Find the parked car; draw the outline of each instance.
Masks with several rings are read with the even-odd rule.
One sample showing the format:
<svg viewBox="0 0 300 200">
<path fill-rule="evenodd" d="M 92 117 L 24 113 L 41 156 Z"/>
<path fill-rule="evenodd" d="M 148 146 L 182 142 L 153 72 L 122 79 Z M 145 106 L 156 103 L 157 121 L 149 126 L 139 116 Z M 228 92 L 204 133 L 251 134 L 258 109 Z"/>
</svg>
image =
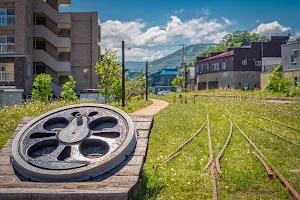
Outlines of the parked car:
<svg viewBox="0 0 300 200">
<path fill-rule="evenodd" d="M 166 95 L 172 92 L 170 91 L 166 91 L 165 90 L 158 92 L 157 95 Z"/>
</svg>

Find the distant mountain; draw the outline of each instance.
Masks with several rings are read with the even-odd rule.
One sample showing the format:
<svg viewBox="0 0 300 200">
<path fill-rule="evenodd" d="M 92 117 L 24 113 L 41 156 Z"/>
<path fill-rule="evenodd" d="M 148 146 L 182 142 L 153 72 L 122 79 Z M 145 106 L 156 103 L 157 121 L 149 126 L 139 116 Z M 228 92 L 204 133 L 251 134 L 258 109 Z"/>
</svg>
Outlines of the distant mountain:
<svg viewBox="0 0 300 200">
<path fill-rule="evenodd" d="M 145 69 L 146 62 L 129 61 L 128 61 L 125 63 L 125 65 L 126 69 L 130 69 L 132 71 L 136 71 L 140 72 L 140 71 Z"/>
<path fill-rule="evenodd" d="M 182 49 L 179 50 L 169 55 L 159 59 L 153 61 L 149 63 L 149 65 L 153 65 L 149 69 L 150 73 L 158 71 L 168 66 L 177 67 L 175 66 L 180 66 L 181 61 L 182 57 Z M 184 62 L 188 63 L 196 58 L 201 53 L 207 49 L 207 46 L 206 46 L 202 44 L 194 44 L 196 45 L 192 45 L 185 47 L 185 60 Z M 134 71 L 140 71 L 145 68 L 145 62 L 141 62 L 129 61 L 125 63 L 126 68 L 131 70 Z"/>
</svg>

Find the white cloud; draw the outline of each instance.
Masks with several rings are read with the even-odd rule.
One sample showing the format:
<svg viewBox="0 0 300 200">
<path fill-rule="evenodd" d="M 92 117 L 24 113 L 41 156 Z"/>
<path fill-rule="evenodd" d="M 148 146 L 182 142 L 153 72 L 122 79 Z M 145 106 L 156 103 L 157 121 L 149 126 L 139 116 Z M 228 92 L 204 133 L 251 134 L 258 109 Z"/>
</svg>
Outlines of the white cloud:
<svg viewBox="0 0 300 200">
<path fill-rule="evenodd" d="M 146 23 L 142 21 L 123 22 L 110 20 L 101 24 L 102 28 L 101 29 L 101 45 L 103 49 L 108 48 L 119 48 L 121 45 L 121 41 L 125 41 L 127 47 L 133 47 L 134 50 L 131 50 L 132 57 L 137 56 L 143 57 L 142 60 L 148 60 L 161 57 L 165 55 L 162 51 L 151 51 L 140 48 L 142 46 L 150 46 L 171 43 L 182 40 L 188 40 L 191 44 L 199 43 L 204 40 L 216 43 L 220 41 L 223 36 L 227 34 L 226 28 L 233 23 L 233 22 L 223 17 L 223 22 L 219 22 L 215 19 L 210 20 L 205 17 L 182 21 L 178 16 L 171 16 L 171 18 L 164 27 L 159 26 L 147 27 Z"/>
<path fill-rule="evenodd" d="M 261 23 L 265 20 L 258 20 L 254 21 L 257 23 Z"/>
<path fill-rule="evenodd" d="M 206 15 L 210 15 L 211 13 L 211 11 L 207 8 L 202 8 L 202 11 L 201 9 L 202 14 Z"/>
<path fill-rule="evenodd" d="M 224 17 L 222 17 L 222 18 L 227 25 L 232 25 L 236 23 L 235 21 L 232 21 Z"/>
<path fill-rule="evenodd" d="M 223 31 L 225 32 L 220 32 L 206 36 L 205 39 L 208 40 L 212 41 L 214 43 L 219 43 L 225 35 L 229 34 L 229 32 Z"/>
<path fill-rule="evenodd" d="M 125 51 L 126 59 L 126 61 L 150 61 L 158 59 L 170 54 L 173 51 L 167 50 L 152 50 L 140 48 L 130 48 Z M 121 49 L 119 48 L 112 48 L 112 50 L 117 51 L 118 60 L 121 60 Z"/>
<path fill-rule="evenodd" d="M 187 10 L 184 8 L 179 9 L 181 10 L 177 10 L 173 13 L 177 14 L 180 14 L 185 12 Z"/>
<path fill-rule="evenodd" d="M 298 37 L 300 37 L 300 31 L 298 32 L 296 32 L 295 36 Z"/>
<path fill-rule="evenodd" d="M 252 33 L 256 33 L 267 37 L 279 35 L 282 35 L 290 29 L 289 27 L 285 27 L 282 25 L 277 22 L 279 21 L 273 21 L 275 22 L 267 23 L 261 23 L 257 28 L 252 31 Z"/>
</svg>

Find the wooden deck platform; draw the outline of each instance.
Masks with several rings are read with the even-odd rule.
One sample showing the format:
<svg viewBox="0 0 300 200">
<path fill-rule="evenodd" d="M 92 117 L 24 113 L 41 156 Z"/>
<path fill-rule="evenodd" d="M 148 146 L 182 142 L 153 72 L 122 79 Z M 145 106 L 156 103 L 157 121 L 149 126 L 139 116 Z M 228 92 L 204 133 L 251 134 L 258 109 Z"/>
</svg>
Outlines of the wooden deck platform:
<svg viewBox="0 0 300 200">
<path fill-rule="evenodd" d="M 21 120 L 14 133 L 3 148 L 0 154 L 0 198 L 7 200 L 26 199 L 49 200 L 55 199 L 72 200 L 82 199 L 91 200 L 97 199 L 106 200 L 135 199 L 140 189 L 142 169 L 147 155 L 148 143 L 149 137 L 153 123 L 153 116 L 130 116 L 133 119 L 138 138 L 136 148 L 129 158 L 127 159 L 117 167 L 107 173 L 88 181 L 84 182 L 60 183 L 48 183 L 32 182 L 27 180 L 23 177 L 15 172 L 11 163 L 11 148 L 14 137 L 23 126 L 35 117 L 26 117 Z"/>
</svg>

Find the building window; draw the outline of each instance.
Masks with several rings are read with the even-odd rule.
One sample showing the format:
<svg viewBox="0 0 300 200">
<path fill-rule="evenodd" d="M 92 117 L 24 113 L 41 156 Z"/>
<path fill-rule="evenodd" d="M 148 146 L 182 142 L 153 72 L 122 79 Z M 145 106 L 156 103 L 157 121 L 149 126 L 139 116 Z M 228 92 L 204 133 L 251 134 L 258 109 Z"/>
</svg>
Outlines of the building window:
<svg viewBox="0 0 300 200">
<path fill-rule="evenodd" d="M 204 64 L 202 64 L 201 67 L 201 71 L 205 70 L 204 69 Z"/>
<path fill-rule="evenodd" d="M 247 59 L 243 60 L 242 61 L 242 65 L 247 65 Z"/>
<path fill-rule="evenodd" d="M 0 26 L 13 26 L 14 24 L 15 19 L 14 15 L 15 15 L 14 9 L 0 9 Z"/>
<path fill-rule="evenodd" d="M 206 64 L 207 70 L 209 70 L 209 64 L 208 63 Z"/>
<path fill-rule="evenodd" d="M 255 66 L 262 66 L 262 62 L 260 61 L 255 61 Z"/>
<path fill-rule="evenodd" d="M 295 77 L 294 80 L 294 86 L 297 87 L 298 87 L 298 77 Z"/>
<path fill-rule="evenodd" d="M 212 66 L 212 70 L 217 71 L 215 70 L 219 70 L 219 63 L 214 64 Z"/>
<path fill-rule="evenodd" d="M 41 74 L 46 73 L 46 66 L 44 65 L 39 64 L 35 64 L 33 71 L 33 74 L 38 75 L 36 74 Z"/>
<path fill-rule="evenodd" d="M 227 66 L 226 67 L 227 63 L 226 62 L 222 62 L 222 69 L 225 70 Z"/>
<path fill-rule="evenodd" d="M 296 58 L 298 58 L 294 55 L 291 55 L 291 63 L 292 65 L 296 65 L 297 63 Z"/>
</svg>

